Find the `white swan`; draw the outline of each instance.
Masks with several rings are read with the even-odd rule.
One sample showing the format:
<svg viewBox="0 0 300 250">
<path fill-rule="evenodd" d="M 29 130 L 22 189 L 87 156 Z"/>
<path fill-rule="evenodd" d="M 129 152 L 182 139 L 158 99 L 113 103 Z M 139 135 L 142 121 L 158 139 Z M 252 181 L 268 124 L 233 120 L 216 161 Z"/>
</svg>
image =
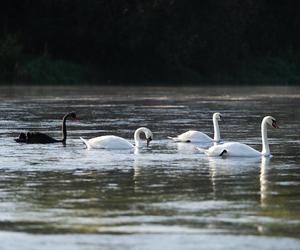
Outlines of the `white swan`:
<svg viewBox="0 0 300 250">
<path fill-rule="evenodd" d="M 143 143 L 140 137 L 140 133 L 144 133 L 146 138 L 147 144 L 148 147 L 150 142 L 153 138 L 153 134 L 148 128 L 142 127 L 140 128 L 139 128 L 135 131 L 134 136 L 135 145 L 134 145 L 125 139 L 124 138 L 112 135 L 108 135 L 96 137 L 88 140 L 86 140 L 81 137 L 80 138 L 85 144 L 86 145 L 88 149 L 94 148 L 103 149 L 132 149 L 136 147 L 138 148 L 142 147 Z"/>
<path fill-rule="evenodd" d="M 203 143 L 220 142 L 220 133 L 218 121 L 222 121 L 223 119 L 221 114 L 219 113 L 214 113 L 212 119 L 213 119 L 214 133 L 214 139 L 213 139 L 202 132 L 196 131 L 191 130 L 179 135 L 176 137 L 167 137 L 177 142 L 186 142 L 199 143 Z"/>
<path fill-rule="evenodd" d="M 274 128 L 278 128 L 278 126 L 276 120 L 271 116 L 266 116 L 262 121 L 261 125 L 262 141 L 262 152 L 260 152 L 245 144 L 240 143 L 236 142 L 228 142 L 223 144 L 217 145 L 215 145 L 204 151 L 208 156 L 223 156 L 248 157 L 258 157 L 262 156 L 269 157 L 271 156 L 267 136 L 267 124 L 271 125 Z"/>
</svg>

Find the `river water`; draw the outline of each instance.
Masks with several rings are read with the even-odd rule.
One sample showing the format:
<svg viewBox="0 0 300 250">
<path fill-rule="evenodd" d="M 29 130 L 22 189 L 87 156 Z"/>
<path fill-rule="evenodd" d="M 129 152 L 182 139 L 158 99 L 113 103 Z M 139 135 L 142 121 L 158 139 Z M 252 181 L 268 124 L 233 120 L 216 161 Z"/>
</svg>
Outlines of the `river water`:
<svg viewBox="0 0 300 250">
<path fill-rule="evenodd" d="M 173 249 L 300 249 L 300 88 L 290 87 L 222 87 L 218 88 L 168 87 L 0 87 L 0 249 L 65 249 Z M 212 116 L 213 112 L 222 112 L 225 121 L 220 123 L 221 137 L 226 141 L 240 141 L 261 150 L 260 122 L 265 115 L 272 115 L 277 119 L 280 129 L 269 129 L 268 134 L 273 157 L 269 159 L 228 159 L 210 158 L 198 152 L 193 144 L 175 143 L 166 138 L 192 129 L 199 130 L 213 136 Z M 114 134 L 133 141 L 134 130 L 142 125 L 153 130 L 154 138 L 149 147 L 135 152 L 123 151 L 87 150 L 80 140 L 80 136 L 88 139 L 99 135 Z M 80 121 L 67 121 L 68 135 L 67 145 L 56 144 L 48 145 L 25 145 L 15 143 L 13 139 L 21 132 L 29 130 L 45 132 L 56 138 L 61 137 L 61 117 L 69 111 L 76 111 Z"/>
</svg>

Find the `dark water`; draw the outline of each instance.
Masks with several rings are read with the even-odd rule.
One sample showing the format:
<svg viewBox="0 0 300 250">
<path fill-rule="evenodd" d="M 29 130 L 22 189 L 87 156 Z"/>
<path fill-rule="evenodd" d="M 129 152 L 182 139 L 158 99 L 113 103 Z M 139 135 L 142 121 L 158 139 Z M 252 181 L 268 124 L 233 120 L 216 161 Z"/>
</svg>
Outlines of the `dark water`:
<svg viewBox="0 0 300 250">
<path fill-rule="evenodd" d="M 300 88 L 281 87 L 277 88 L 140 88 L 76 87 L 46 88 L 13 88 L 1 87 L 0 92 L 0 218 L 0 249 L 197 249 L 300 249 L 300 101 Z M 269 129 L 268 134 L 273 156 L 270 160 L 252 159 L 223 159 L 209 158 L 197 152 L 192 144 L 177 144 L 168 140 L 166 136 L 173 136 L 192 128 L 212 135 L 213 130 L 211 116 L 216 111 L 223 113 L 226 122 L 220 123 L 221 137 L 225 140 L 243 142 L 261 150 L 260 122 L 265 115 L 272 115 L 279 121 L 280 130 Z M 132 140 L 135 129 L 142 126 L 149 127 L 155 135 L 150 148 L 135 153 L 122 151 L 86 150 L 78 137 L 88 138 L 106 134 L 115 134 Z M 68 137 L 67 146 L 57 145 L 21 145 L 12 140 L 20 131 L 31 130 L 46 132 L 55 137 L 60 137 L 61 116 L 70 111 L 76 111 L 81 121 L 68 121 Z"/>
</svg>

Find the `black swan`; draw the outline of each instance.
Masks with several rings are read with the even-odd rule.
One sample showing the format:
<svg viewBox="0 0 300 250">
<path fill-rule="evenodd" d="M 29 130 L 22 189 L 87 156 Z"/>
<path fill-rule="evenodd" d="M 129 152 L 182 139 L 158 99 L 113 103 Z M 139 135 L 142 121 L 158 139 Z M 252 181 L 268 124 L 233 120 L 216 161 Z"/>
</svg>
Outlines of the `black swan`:
<svg viewBox="0 0 300 250">
<path fill-rule="evenodd" d="M 37 132 L 29 132 L 23 133 L 25 132 L 20 133 L 19 137 L 14 140 L 19 143 L 36 144 L 42 144 L 55 143 L 59 143 L 59 142 L 64 144 L 66 143 L 67 135 L 66 124 L 66 120 L 69 118 L 73 119 L 77 119 L 76 114 L 73 112 L 67 114 L 63 117 L 62 126 L 62 135 L 63 135 L 61 140 L 58 140 L 51 137 L 46 134 L 41 133 Z"/>
</svg>

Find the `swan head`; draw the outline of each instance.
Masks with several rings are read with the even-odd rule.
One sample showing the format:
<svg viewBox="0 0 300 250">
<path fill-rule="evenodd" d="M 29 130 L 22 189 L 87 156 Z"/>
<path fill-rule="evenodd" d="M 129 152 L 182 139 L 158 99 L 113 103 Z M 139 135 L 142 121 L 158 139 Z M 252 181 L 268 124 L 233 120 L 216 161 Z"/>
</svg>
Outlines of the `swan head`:
<svg viewBox="0 0 300 250">
<path fill-rule="evenodd" d="M 147 147 L 149 146 L 150 142 L 151 141 L 153 140 L 153 136 L 152 131 L 145 127 L 141 127 L 139 128 L 135 131 L 134 137 L 135 141 L 137 147 L 141 147 L 142 146 L 141 141 L 140 134 L 143 133 L 145 134 L 145 136 L 147 143 Z"/>
<path fill-rule="evenodd" d="M 72 119 L 76 120 L 79 118 L 77 117 L 75 112 L 71 112 L 66 115 Z"/>
<path fill-rule="evenodd" d="M 224 121 L 223 116 L 218 112 L 217 112 L 213 114 L 213 119 L 216 119 L 218 121 Z"/>
<path fill-rule="evenodd" d="M 267 123 L 268 124 L 274 128 L 279 128 L 279 127 L 275 118 L 271 116 L 266 116 L 264 119 Z"/>
<path fill-rule="evenodd" d="M 27 138 L 25 133 L 23 132 L 20 133 L 18 138 L 14 139 L 16 142 L 26 142 Z"/>
<path fill-rule="evenodd" d="M 144 131 L 146 137 L 147 147 L 148 147 L 150 143 L 153 139 L 153 134 L 150 130 L 146 128 Z"/>
</svg>

